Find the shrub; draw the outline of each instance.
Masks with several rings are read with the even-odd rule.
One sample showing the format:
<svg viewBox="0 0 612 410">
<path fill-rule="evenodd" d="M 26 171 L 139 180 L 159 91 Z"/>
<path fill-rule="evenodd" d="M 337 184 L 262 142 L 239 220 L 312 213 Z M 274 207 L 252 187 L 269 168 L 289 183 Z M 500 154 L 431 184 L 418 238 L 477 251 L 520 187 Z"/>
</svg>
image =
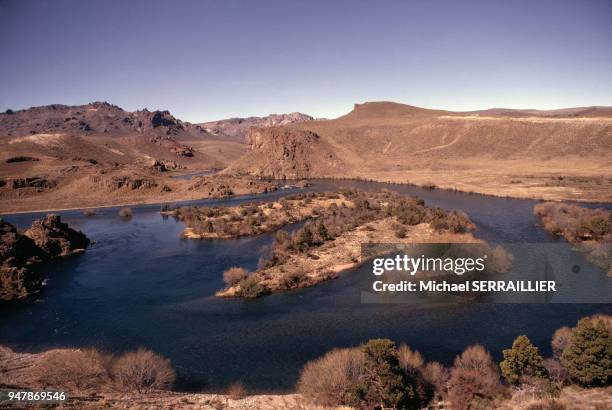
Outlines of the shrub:
<svg viewBox="0 0 612 410">
<path fill-rule="evenodd" d="M 144 393 L 153 390 L 166 390 L 171 388 L 175 380 L 176 376 L 169 360 L 149 350 L 141 348 L 133 352 L 128 352 L 124 354 L 116 360 L 112 367 L 112 373 L 113 379 L 122 390 L 129 391 L 135 391 L 140 393 Z"/>
<path fill-rule="evenodd" d="M 585 386 L 606 385 L 612 383 L 612 341 L 609 330 L 604 321 L 590 318 L 584 318 L 579 321 L 577 325 L 573 330 L 571 338 L 561 357 L 561 362 L 568 372 L 570 378 Z"/>
<path fill-rule="evenodd" d="M 569 327 L 563 327 L 556 330 L 553 335 L 551 342 L 551 346 L 554 358 L 559 359 L 571 339 L 572 331 Z"/>
<path fill-rule="evenodd" d="M 128 218 L 132 216 L 132 212 L 131 208 L 121 208 L 118 213 L 120 217 Z"/>
<path fill-rule="evenodd" d="M 362 347 L 362 351 L 365 357 L 365 381 L 366 385 L 365 394 L 366 403 L 372 406 L 377 405 L 383 407 L 406 408 L 415 398 L 415 394 L 413 386 L 408 385 L 405 375 L 400 367 L 399 356 L 394 342 L 388 339 L 372 339 Z"/>
<path fill-rule="evenodd" d="M 477 345 L 468 347 L 461 355 L 456 357 L 449 381 L 448 399 L 452 404 L 454 409 L 462 409 L 489 408 L 496 394 L 499 387 L 499 373 L 488 352 L 482 346 Z"/>
<path fill-rule="evenodd" d="M 365 370 L 365 356 L 358 348 L 351 349 L 335 349 L 327 353 L 322 357 L 306 364 L 301 373 L 297 388 L 300 393 L 313 402 L 323 406 L 358 405 L 362 399 L 362 393 L 360 387 Z"/>
<path fill-rule="evenodd" d="M 96 214 L 95 210 L 90 208 L 83 210 L 83 215 L 87 217 L 95 216 Z"/>
<path fill-rule="evenodd" d="M 493 362 L 490 353 L 483 347 L 479 345 L 471 345 L 464 352 L 456 357 L 454 363 L 454 368 L 458 368 L 476 370 L 482 373 L 498 374 L 497 368 Z"/>
<path fill-rule="evenodd" d="M 248 394 L 247 390 L 246 389 L 241 382 L 235 382 L 228 387 L 227 392 L 227 396 L 228 396 L 232 399 L 237 400 L 241 399 L 247 396 Z"/>
<path fill-rule="evenodd" d="M 398 349 L 398 355 L 400 366 L 404 369 L 419 369 L 423 367 L 425 362 L 422 356 L 419 351 L 413 350 L 403 342 Z"/>
<path fill-rule="evenodd" d="M 281 278 L 282 288 L 289 289 L 297 287 L 306 277 L 306 273 L 300 269 L 295 269 L 297 270 L 292 270 L 284 273 Z"/>
<path fill-rule="evenodd" d="M 612 231 L 612 225 L 609 218 L 605 218 L 600 216 L 595 216 L 595 217 L 585 220 L 581 223 L 580 227 L 586 234 L 596 238 L 600 238 Z"/>
<path fill-rule="evenodd" d="M 440 396 L 444 396 L 446 388 L 446 385 L 450 376 L 450 371 L 441 364 L 437 362 L 431 362 L 427 363 L 423 369 L 422 374 L 424 378 L 435 390 Z"/>
<path fill-rule="evenodd" d="M 423 374 L 425 362 L 421 354 L 417 351 L 410 348 L 410 347 L 403 343 L 398 349 L 398 355 L 400 366 L 403 370 L 406 377 L 407 384 L 414 390 L 414 398 L 412 402 L 419 407 L 422 407 L 429 403 L 434 396 L 435 386 L 426 379 Z"/>
<path fill-rule="evenodd" d="M 44 387 L 61 388 L 72 390 L 87 390 L 94 389 L 98 390 L 109 383 L 110 379 L 108 373 L 108 369 L 110 358 L 93 349 L 85 349 L 83 350 L 53 350 L 48 352 L 43 355 L 35 370 L 35 375 L 38 380 Z"/>
<path fill-rule="evenodd" d="M 568 374 L 567 370 L 563 367 L 558 359 L 553 358 L 549 358 L 544 360 L 544 365 L 546 369 L 550 379 L 555 382 L 561 384 L 565 384 L 568 380 Z"/>
<path fill-rule="evenodd" d="M 7 159 L 5 162 L 8 163 L 27 162 L 30 161 L 39 161 L 39 158 L 26 156 L 15 156 L 17 157 L 12 157 Z"/>
<path fill-rule="evenodd" d="M 249 274 L 247 270 L 241 267 L 231 267 L 223 272 L 223 279 L 225 283 L 229 286 L 235 285 L 237 283 L 247 278 Z"/>
<path fill-rule="evenodd" d="M 298 230 L 294 236 L 292 248 L 298 251 L 302 251 L 308 249 L 313 243 L 313 235 L 311 229 L 311 224 L 307 223 L 299 230 Z"/>
<path fill-rule="evenodd" d="M 442 210 L 436 209 L 431 225 L 436 231 L 448 231 L 454 233 L 461 233 L 475 229 L 475 226 L 469 218 L 464 212 L 458 210 L 454 210 L 447 213 Z"/>
<path fill-rule="evenodd" d="M 543 359 L 538 352 L 538 348 L 533 345 L 525 335 L 521 335 L 514 340 L 512 348 L 503 350 L 503 355 L 504 359 L 500 364 L 503 376 L 508 382 L 515 385 L 520 383 L 523 377 L 546 377 L 547 373 Z"/>
<path fill-rule="evenodd" d="M 562 236 L 567 240 L 571 242 L 578 242 L 584 240 L 601 240 L 612 234 L 612 214 L 609 210 L 585 208 L 577 205 L 572 204 L 552 203 L 548 202 L 539 204 L 534 207 L 534 214 L 540 218 L 543 225 L 546 230 L 556 235 Z"/>
<path fill-rule="evenodd" d="M 256 298 L 263 295 L 267 292 L 266 288 L 260 283 L 258 277 L 252 274 L 238 283 L 239 287 L 237 292 L 237 296 L 248 298 Z"/>
<path fill-rule="evenodd" d="M 407 234 L 407 232 L 405 228 L 401 226 L 399 226 L 394 232 L 395 237 L 400 238 L 405 238 Z"/>
</svg>

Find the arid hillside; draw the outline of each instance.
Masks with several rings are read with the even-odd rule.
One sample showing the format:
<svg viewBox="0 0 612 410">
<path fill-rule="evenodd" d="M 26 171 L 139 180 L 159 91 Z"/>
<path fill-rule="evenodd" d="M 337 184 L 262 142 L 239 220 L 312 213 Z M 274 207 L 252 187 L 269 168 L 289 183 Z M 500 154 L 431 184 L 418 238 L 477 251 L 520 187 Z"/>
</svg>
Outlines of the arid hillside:
<svg viewBox="0 0 612 410">
<path fill-rule="evenodd" d="M 283 127 L 251 129 L 249 137 L 250 149 L 231 169 L 280 178 L 327 177 L 352 177 L 455 189 L 504 196 L 601 201 L 612 201 L 612 109 L 604 107 L 576 108 L 550 111 L 497 109 L 469 112 L 454 112 L 426 109 L 388 102 L 356 104 L 353 112 L 334 120 L 323 120 L 292 124 Z"/>
<path fill-rule="evenodd" d="M 263 117 L 233 118 L 209 122 L 199 124 L 203 129 L 212 134 L 227 139 L 245 142 L 250 128 L 253 127 L 267 127 L 280 126 L 294 123 L 311 121 L 315 118 L 305 114 L 297 112 L 286 114 L 273 114 Z"/>
<path fill-rule="evenodd" d="M 240 145 L 213 136 L 199 126 L 178 120 L 167 111 L 154 111 L 144 110 L 129 112 L 105 102 L 95 102 L 90 104 L 78 106 L 50 105 L 0 114 L 0 143 L 2 147 L 1 162 L 6 163 L 7 159 L 23 156 L 34 157 L 41 161 L 39 167 L 53 159 L 66 162 L 82 160 L 87 161 L 94 160 L 99 163 L 125 164 L 148 163 L 157 160 L 176 163 L 175 168 L 189 168 L 198 169 L 222 167 L 242 153 Z M 0 172 L 10 174 L 14 165 L 8 167 L 3 165 Z"/>
<path fill-rule="evenodd" d="M 69 207 L 96 206 L 145 202 L 156 202 L 224 195 L 230 191 L 243 192 L 242 182 L 228 182 L 227 177 L 217 181 L 199 181 L 194 183 L 173 178 L 180 174 L 223 168 L 246 152 L 245 144 L 212 135 L 199 126 L 179 120 L 166 111 L 154 111 L 144 110 L 129 112 L 103 101 L 78 106 L 52 105 L 2 113 L 0 117 L 0 212 L 55 209 Z"/>
</svg>

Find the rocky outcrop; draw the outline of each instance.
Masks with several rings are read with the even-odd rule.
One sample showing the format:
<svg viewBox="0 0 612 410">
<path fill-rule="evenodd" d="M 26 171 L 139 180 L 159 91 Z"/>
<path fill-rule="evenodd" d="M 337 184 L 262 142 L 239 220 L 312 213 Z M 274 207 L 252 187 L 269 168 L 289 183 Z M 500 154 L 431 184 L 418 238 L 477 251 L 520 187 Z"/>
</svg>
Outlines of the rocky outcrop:
<svg viewBox="0 0 612 410">
<path fill-rule="evenodd" d="M 176 170 L 184 168 L 184 167 L 175 161 L 169 160 L 153 160 L 151 167 L 154 171 L 161 172 L 163 172 L 172 170 Z"/>
<path fill-rule="evenodd" d="M 208 132 L 224 137 L 241 141 L 246 141 L 250 127 L 262 127 L 260 128 L 279 126 L 295 123 L 313 121 L 314 117 L 298 112 L 294 112 L 287 114 L 273 114 L 263 117 L 233 118 L 199 124 Z"/>
<path fill-rule="evenodd" d="M 278 188 L 278 184 L 274 182 L 261 179 L 247 175 L 233 175 L 217 174 L 215 175 L 194 177 L 191 184 L 186 188 L 190 191 L 200 192 L 205 195 L 212 198 L 228 197 L 238 193 L 242 193 L 257 194 L 276 191 Z"/>
<path fill-rule="evenodd" d="M 31 228 L 26 231 L 24 235 L 32 239 L 37 246 L 41 249 L 51 258 L 59 256 L 65 256 L 70 254 L 84 251 L 86 247 L 90 244 L 90 240 L 81 232 L 70 228 L 67 224 L 63 223 L 58 215 L 51 214 L 42 219 L 34 221 Z"/>
<path fill-rule="evenodd" d="M 321 139 L 319 135 L 311 131 L 295 129 L 287 127 L 273 127 L 269 128 L 250 128 L 248 139 L 250 150 L 231 168 L 237 171 L 278 179 L 295 179 L 319 176 L 323 176 L 333 170 L 339 170 L 342 166 L 331 147 Z"/>
<path fill-rule="evenodd" d="M 146 109 L 133 112 L 128 112 L 115 105 L 104 102 L 94 102 L 86 105 L 72 106 L 55 104 L 0 114 L 0 136 L 18 136 L 53 133 L 76 135 L 93 135 L 98 134 L 129 135 L 136 133 L 152 133 L 156 135 L 161 135 L 192 136 L 206 134 L 200 126 L 181 121 L 167 111 L 150 111 Z"/>
<path fill-rule="evenodd" d="M 54 181 L 41 177 L 30 177 L 28 178 L 17 178 L 12 180 L 11 185 L 11 189 L 32 188 L 53 188 L 58 184 Z"/>
<path fill-rule="evenodd" d="M 0 300 L 9 300 L 22 298 L 28 295 L 30 290 L 40 285 L 41 279 L 36 268 L 36 264 L 46 258 L 45 252 L 37 246 L 32 239 L 18 232 L 14 226 L 0 219 Z"/>
<path fill-rule="evenodd" d="M 105 181 L 106 185 L 113 191 L 124 189 L 132 190 L 147 189 L 153 188 L 157 186 L 157 182 L 152 178 L 145 177 L 131 176 L 123 175 L 125 176 L 115 176 Z"/>
<path fill-rule="evenodd" d="M 41 262 L 55 258 L 81 252 L 90 245 L 90 240 L 82 233 L 71 228 L 66 224 L 61 222 L 61 218 L 56 215 L 48 215 L 44 218 L 33 222 L 32 227 L 22 234 L 12 225 L 0 219 L 0 299 L 5 301 L 25 298 L 39 289 L 45 277 L 41 269 Z"/>
</svg>

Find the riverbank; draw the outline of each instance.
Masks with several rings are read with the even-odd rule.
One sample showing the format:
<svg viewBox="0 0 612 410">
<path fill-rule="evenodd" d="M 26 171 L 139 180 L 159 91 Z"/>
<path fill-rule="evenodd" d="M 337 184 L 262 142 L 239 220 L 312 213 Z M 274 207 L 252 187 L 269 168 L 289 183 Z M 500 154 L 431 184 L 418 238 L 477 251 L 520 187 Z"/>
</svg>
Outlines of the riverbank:
<svg viewBox="0 0 612 410">
<path fill-rule="evenodd" d="M 344 177 L 325 176 L 316 178 L 335 181 L 367 181 L 419 187 L 429 189 L 454 191 L 495 197 L 555 201 L 568 201 L 590 203 L 612 203 L 612 178 L 593 170 L 593 174 L 566 176 L 563 169 L 543 172 L 520 171 L 521 163 L 508 163 L 503 168 L 422 170 L 418 169 L 372 172 L 353 174 L 347 173 Z M 189 185 L 201 178 L 217 179 L 221 178 L 232 191 L 232 195 L 256 194 L 265 191 L 255 183 L 259 178 L 242 176 L 238 178 L 221 173 L 204 177 L 193 177 L 188 180 L 168 176 L 169 183 L 176 186 L 172 191 L 162 192 L 151 192 L 139 191 L 128 196 L 108 195 L 92 195 L 85 191 L 77 195 L 60 191 L 7 198 L 0 197 L 0 215 L 7 214 L 38 212 L 48 212 L 80 209 L 167 203 L 223 197 L 229 194 L 203 192 L 199 189 L 189 189 Z M 275 189 L 284 184 L 285 180 L 265 180 L 267 184 L 274 184 L 267 189 Z"/>
<path fill-rule="evenodd" d="M 46 189 L 25 188 L 21 189 L 11 189 L 8 185 L 0 188 L 0 215 L 39 212 L 54 212 L 66 210 L 104 208 L 111 207 L 171 203 L 194 200 L 215 199 L 244 195 L 260 194 L 278 190 L 280 182 L 244 175 L 222 175 L 196 176 L 187 180 L 159 174 L 147 175 L 117 174 L 91 174 L 76 180 L 68 180 L 54 188 Z"/>
<path fill-rule="evenodd" d="M 352 408 L 347 406 L 325 406 L 314 404 L 312 400 L 297 392 L 282 394 L 250 394 L 243 389 L 229 388 L 227 392 L 219 393 L 192 393 L 164 390 L 153 390 L 145 393 L 102 391 L 102 389 L 69 390 L 68 399 L 62 406 L 70 408 L 89 409 L 109 408 L 118 409 L 165 409 L 172 408 L 217 410 L 222 409 L 251 410 L 300 409 L 307 410 L 342 409 L 347 410 Z M 44 387 L 37 378 L 38 368 L 49 355 L 63 352 L 70 353 L 73 349 L 58 349 L 35 353 L 22 353 L 0 346 L 0 391 L 9 390 L 23 390 L 40 389 Z M 587 389 L 573 385 L 562 388 L 553 400 L 560 409 L 571 408 L 592 409 L 607 408 L 612 405 L 612 387 L 592 388 Z M 496 403 L 495 409 L 512 410 L 522 410 L 533 409 L 536 404 L 542 405 L 550 400 L 540 398 L 537 391 L 525 389 L 514 392 L 511 396 Z M 441 407 L 450 403 L 440 400 L 434 400 Z M 57 386 L 47 386 L 48 389 L 57 390 Z"/>
<path fill-rule="evenodd" d="M 545 165 L 535 167 L 533 163 L 516 160 L 499 160 L 487 162 L 483 160 L 476 163 L 463 163 L 448 161 L 444 163 L 434 164 L 425 163 L 420 166 L 416 164 L 409 168 L 372 170 L 347 173 L 341 177 L 331 175 L 329 179 L 353 179 L 386 183 L 414 185 L 425 188 L 455 191 L 498 197 L 552 201 L 566 201 L 592 203 L 612 203 L 612 178 L 608 170 L 597 166 L 590 166 L 582 162 L 572 162 L 550 161 Z"/>
</svg>

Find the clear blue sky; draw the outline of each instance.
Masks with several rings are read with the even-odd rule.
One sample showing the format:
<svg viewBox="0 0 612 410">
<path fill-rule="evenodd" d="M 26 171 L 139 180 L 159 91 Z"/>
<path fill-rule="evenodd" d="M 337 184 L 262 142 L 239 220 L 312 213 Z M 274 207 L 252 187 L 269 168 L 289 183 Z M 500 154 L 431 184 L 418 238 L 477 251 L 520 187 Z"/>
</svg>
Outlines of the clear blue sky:
<svg viewBox="0 0 612 410">
<path fill-rule="evenodd" d="M 496 1 L 367 1 L 293 1 L 289 0 L 169 1 L 68 0 L 54 1 L 0 0 L 0 111 L 53 103 L 80 104 L 103 99 L 129 110 L 141 108 L 167 109 L 182 119 L 195 122 L 237 116 L 264 115 L 275 112 L 301 111 L 319 117 L 335 117 L 350 111 L 354 102 L 389 100 L 426 107 L 464 110 L 494 107 L 529 108 L 551 108 L 592 105 L 612 105 L 612 0 Z"/>
</svg>

